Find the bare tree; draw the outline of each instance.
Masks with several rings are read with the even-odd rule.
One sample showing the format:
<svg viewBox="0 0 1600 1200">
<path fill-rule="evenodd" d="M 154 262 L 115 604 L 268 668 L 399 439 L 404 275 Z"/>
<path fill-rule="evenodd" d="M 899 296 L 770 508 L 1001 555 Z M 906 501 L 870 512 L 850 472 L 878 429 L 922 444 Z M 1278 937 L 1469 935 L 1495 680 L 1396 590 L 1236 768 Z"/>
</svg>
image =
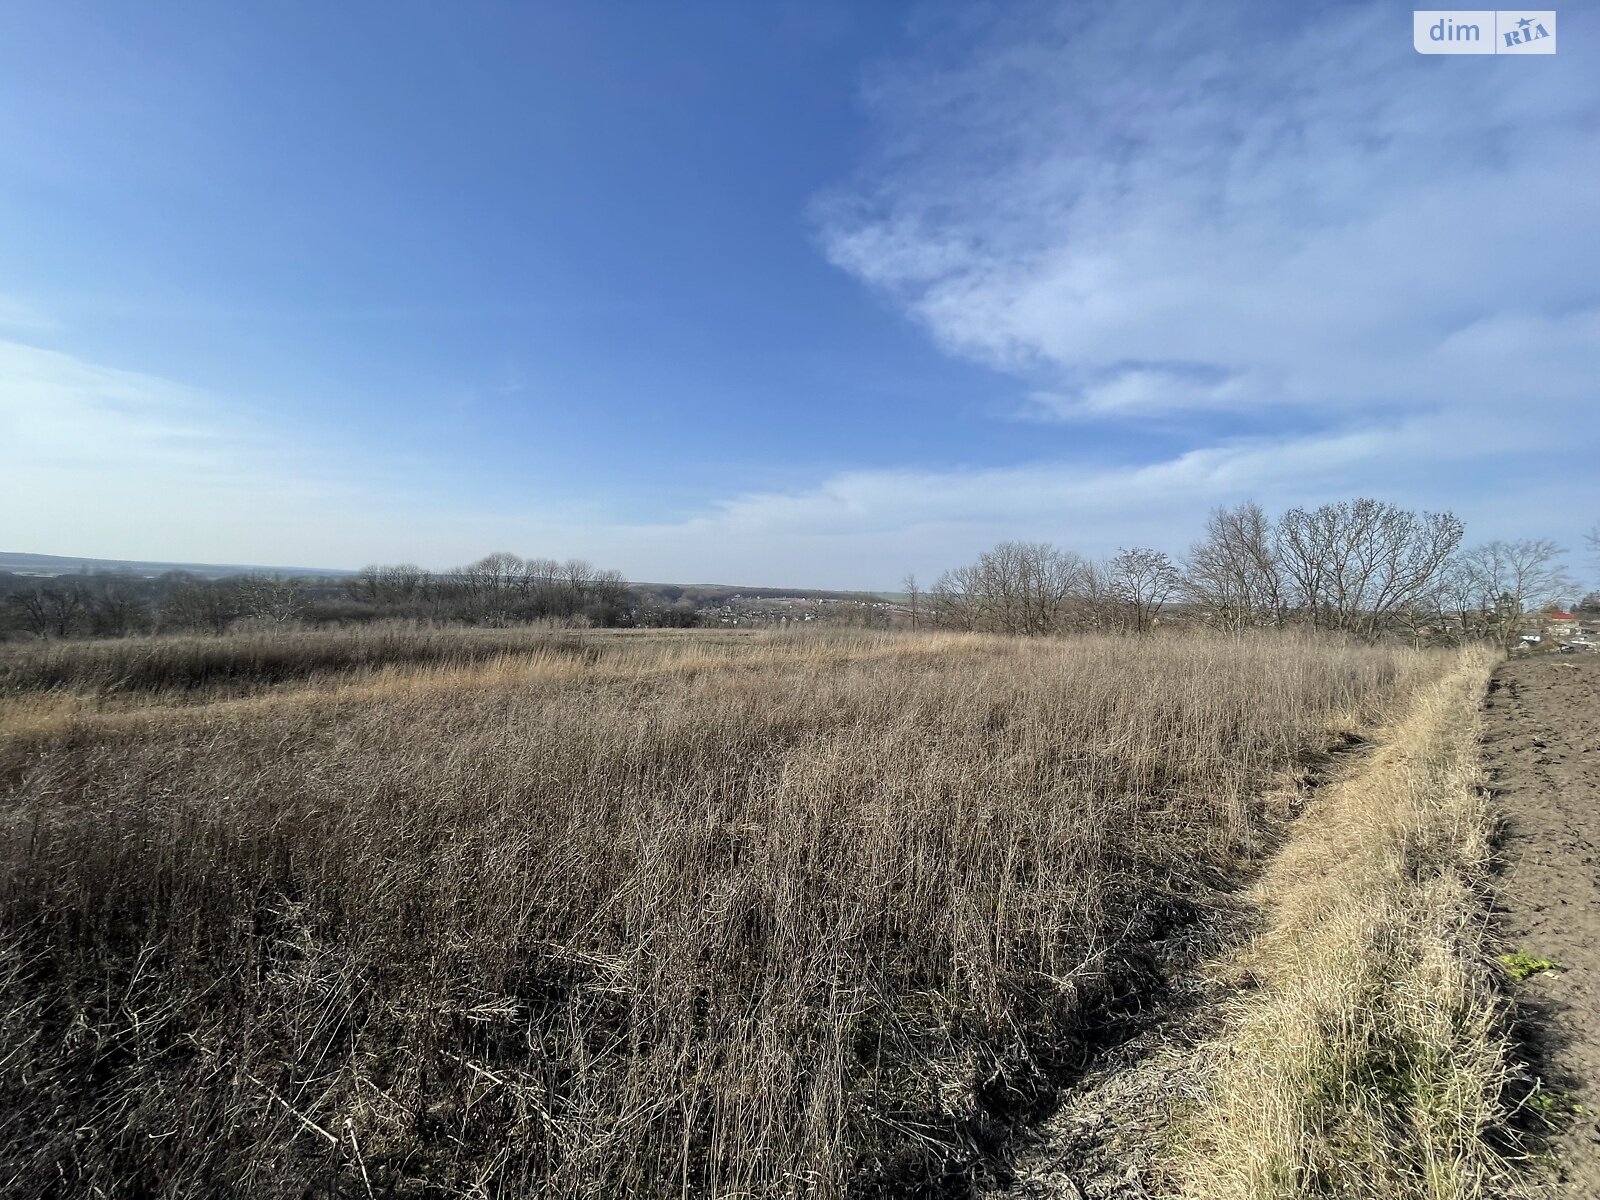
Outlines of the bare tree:
<svg viewBox="0 0 1600 1200">
<path fill-rule="evenodd" d="M 975 568 L 963 567 L 944 572 L 936 581 L 929 595 L 930 620 L 936 627 L 968 632 L 976 631 L 981 614 L 980 602 L 971 590 Z"/>
<path fill-rule="evenodd" d="M 191 580 L 175 587 L 162 606 L 163 614 L 168 621 L 183 627 L 205 630 L 220 635 L 244 612 L 240 587 L 225 581 L 208 582 Z"/>
<path fill-rule="evenodd" d="M 148 604 L 130 581 L 113 577 L 104 579 L 87 589 L 84 599 L 85 611 L 90 631 L 97 636 L 110 637 L 124 637 L 145 625 L 148 619 Z"/>
<path fill-rule="evenodd" d="M 384 601 L 384 573 L 388 568 L 375 564 L 369 564 L 361 569 L 344 583 L 345 590 L 351 599 L 361 602 L 379 604 Z"/>
<path fill-rule="evenodd" d="M 978 562 L 944 573 L 933 592 L 936 621 L 947 627 L 1034 636 L 1058 631 L 1068 625 L 1075 610 L 1074 598 L 1082 596 L 1089 573 L 1087 564 L 1077 555 L 1045 543 L 1004 542 L 979 556 Z"/>
<path fill-rule="evenodd" d="M 543 557 L 526 560 L 526 575 L 538 585 L 553 586 L 560 580 L 562 573 L 562 564 L 553 558 Z"/>
<path fill-rule="evenodd" d="M 625 623 L 630 613 L 629 586 L 618 571 L 599 569 L 586 560 L 574 558 L 562 563 L 550 558 L 523 558 L 510 552 L 495 552 L 463 567 L 436 576 L 412 564 L 366 567 L 347 585 L 353 598 L 379 605 L 400 604 L 484 625 L 501 626 L 548 616 L 569 617 L 583 614 L 599 624 Z"/>
<path fill-rule="evenodd" d="M 538 615 L 545 615 L 559 608 L 559 596 L 563 571 L 562 565 L 553 558 L 543 557 L 530 559 L 525 564 L 524 577 L 530 598 Z"/>
<path fill-rule="evenodd" d="M 1123 548 L 1109 561 L 1107 576 L 1110 594 L 1125 610 L 1132 629 L 1141 636 L 1152 628 L 1163 606 L 1179 586 L 1181 578 L 1179 572 L 1165 553 L 1145 547 Z"/>
<path fill-rule="evenodd" d="M 1471 549 L 1459 557 L 1454 568 L 1459 574 L 1456 594 L 1466 597 L 1475 611 L 1481 629 L 1505 645 L 1514 645 L 1525 614 L 1557 601 L 1576 588 L 1560 561 L 1566 551 L 1551 540 L 1540 538 L 1490 542 Z"/>
<path fill-rule="evenodd" d="M 84 611 L 84 595 L 81 588 L 69 585 L 49 584 L 14 593 L 9 600 L 24 628 L 42 638 L 67 638 L 76 628 Z"/>
<path fill-rule="evenodd" d="M 1260 505 L 1249 501 L 1232 509 L 1218 508 L 1210 513 L 1205 536 L 1191 548 L 1184 575 L 1184 591 L 1189 599 L 1207 611 L 1219 626 L 1236 631 L 1266 622 L 1280 623 L 1284 614 L 1284 581 L 1273 525 Z"/>
<path fill-rule="evenodd" d="M 1309 509 L 1291 508 L 1279 521 L 1275 544 L 1296 605 L 1315 626 L 1372 635 L 1384 628 L 1391 618 L 1428 594 L 1461 542 L 1463 525 L 1452 513 L 1414 513 L 1383 502 L 1364 498 Z"/>
<path fill-rule="evenodd" d="M 278 576 L 251 576 L 242 581 L 239 588 L 239 607 L 240 613 L 274 625 L 284 626 L 295 622 L 304 610 L 304 589 L 298 581 Z"/>
<path fill-rule="evenodd" d="M 919 625 L 919 605 L 920 591 L 916 577 L 914 573 L 907 573 L 902 582 L 902 589 L 908 596 L 911 626 L 914 631 Z"/>
<path fill-rule="evenodd" d="M 618 624 L 626 617 L 628 609 L 628 587 L 620 572 L 613 569 L 597 570 L 590 568 L 591 574 L 587 581 L 582 610 L 597 624 L 606 625 Z"/>
<path fill-rule="evenodd" d="M 597 572 L 593 564 L 583 559 L 573 558 L 560 565 L 560 580 L 564 595 L 564 606 L 569 613 L 575 613 L 583 607 L 590 593 L 592 583 Z"/>
<path fill-rule="evenodd" d="M 454 588 L 461 602 L 461 615 L 466 619 L 493 626 L 504 626 L 512 620 L 526 565 L 520 557 L 508 552 L 493 552 L 453 573 Z"/>
<path fill-rule="evenodd" d="M 1479 639 L 1498 636 L 1492 625 L 1492 604 L 1485 606 L 1485 594 L 1478 573 L 1469 563 L 1469 555 L 1458 555 L 1446 565 L 1433 589 L 1431 597 L 1434 620 L 1441 628 L 1456 627 L 1464 639 Z"/>
<path fill-rule="evenodd" d="M 426 599 L 431 589 L 433 575 L 425 569 L 410 562 L 392 565 L 370 565 L 361 569 L 355 577 L 347 582 L 346 588 L 353 598 L 377 605 L 406 604 Z"/>
</svg>

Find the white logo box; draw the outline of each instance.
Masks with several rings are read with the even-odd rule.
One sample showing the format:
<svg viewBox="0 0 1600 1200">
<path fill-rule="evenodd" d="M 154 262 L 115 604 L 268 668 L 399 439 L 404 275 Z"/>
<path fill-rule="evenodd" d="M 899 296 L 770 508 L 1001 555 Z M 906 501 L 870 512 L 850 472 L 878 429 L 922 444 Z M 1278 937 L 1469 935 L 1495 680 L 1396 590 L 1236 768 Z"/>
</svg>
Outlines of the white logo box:
<svg viewBox="0 0 1600 1200">
<path fill-rule="evenodd" d="M 1414 10 L 1414 49 L 1421 54 L 1554 54 L 1556 50 L 1556 10 Z"/>
</svg>

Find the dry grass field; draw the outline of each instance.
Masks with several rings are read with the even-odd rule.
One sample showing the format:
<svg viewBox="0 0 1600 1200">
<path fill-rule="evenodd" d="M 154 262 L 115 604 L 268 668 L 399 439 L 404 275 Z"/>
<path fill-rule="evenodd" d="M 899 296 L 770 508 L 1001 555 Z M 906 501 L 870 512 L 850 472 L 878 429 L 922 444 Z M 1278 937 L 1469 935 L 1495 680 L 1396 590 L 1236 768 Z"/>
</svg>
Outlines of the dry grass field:
<svg viewBox="0 0 1600 1200">
<path fill-rule="evenodd" d="M 1227 1031 L 1211 1049 L 1207 1102 L 1195 1108 L 1177 1166 L 1195 1200 L 1338 1197 L 1354 1200 L 1472 1200 L 1521 1194 L 1509 1157 L 1522 1157 L 1527 1142 L 1513 1133 L 1514 1097 L 1527 1095 L 1512 1049 L 1489 912 L 1495 817 L 1480 764 L 1481 702 L 1496 652 L 1478 646 L 1460 652 L 1451 671 L 1421 686 L 1357 769 L 1331 780 L 1254 888 L 1264 916 L 1258 936 L 1225 966 L 1250 980 L 1229 1005 Z"/>
<path fill-rule="evenodd" d="M 12 1196 L 745 1196 L 966 1194 L 1006 1138 L 1081 1061 L 1100 1014 L 1138 989 L 1150 970 L 1148 944 L 1253 853 L 1273 820 L 1262 798 L 1283 776 L 1306 770 L 1342 730 L 1379 725 L 1458 667 L 1448 655 L 1297 639 L 1004 639 L 976 636 L 396 630 L 20 646 L 0 651 L 0 1187 Z"/>
</svg>

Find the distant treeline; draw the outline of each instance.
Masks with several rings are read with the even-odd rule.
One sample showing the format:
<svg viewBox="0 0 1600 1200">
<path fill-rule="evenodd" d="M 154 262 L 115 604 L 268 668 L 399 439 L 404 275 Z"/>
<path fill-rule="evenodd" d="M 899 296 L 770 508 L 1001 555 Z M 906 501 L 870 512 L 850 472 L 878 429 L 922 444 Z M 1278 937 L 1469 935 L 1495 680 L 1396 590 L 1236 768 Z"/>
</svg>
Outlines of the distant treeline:
<svg viewBox="0 0 1600 1200">
<path fill-rule="evenodd" d="M 1572 598 L 1576 587 L 1561 565 L 1564 550 L 1547 539 L 1492 541 L 1463 550 L 1464 526 L 1452 513 L 1419 513 L 1362 497 L 1311 509 L 1294 507 L 1273 519 L 1255 502 L 1212 511 L 1204 535 L 1180 561 L 1158 550 L 1136 546 L 1097 562 L 1047 543 L 1004 542 L 974 562 L 945 573 L 927 593 L 905 580 L 915 621 L 937 627 L 1031 635 L 1077 630 L 1147 631 L 1166 614 L 1230 630 L 1295 625 L 1370 637 L 1397 632 L 1437 639 L 1491 639 L 1510 643 L 1534 611 Z M 1600 607 L 1600 595 L 1590 594 L 1582 605 Z"/>
<path fill-rule="evenodd" d="M 412 564 L 374 565 L 343 578 L 249 574 L 213 579 L 176 571 L 150 577 L 118 572 L 94 572 L 45 578 L 0 572 L 0 635 L 46 638 L 106 637 L 185 632 L 223 633 L 240 625 L 314 627 L 358 625 L 386 619 L 502 627 L 545 621 L 576 627 L 693 627 L 706 612 L 734 602 L 810 595 L 840 598 L 846 593 L 703 585 L 629 583 L 615 570 L 601 569 L 582 559 L 525 558 L 501 551 L 454 570 L 434 572 Z"/>
<path fill-rule="evenodd" d="M 739 619 L 786 620 L 781 602 L 804 596 L 828 601 L 802 617 L 873 628 L 892 624 L 1037 636 L 1079 630 L 1147 632 L 1159 623 L 1182 620 L 1230 630 L 1293 625 L 1369 637 L 1397 632 L 1437 640 L 1489 639 L 1511 644 L 1537 610 L 1575 599 L 1578 587 L 1561 564 L 1566 551 L 1548 539 L 1497 540 L 1463 549 L 1464 525 L 1451 512 L 1420 513 L 1361 497 L 1314 508 L 1292 508 L 1274 518 L 1253 502 L 1212 510 L 1203 537 L 1179 560 L 1151 547 L 1131 547 L 1098 561 L 1044 542 L 1003 542 L 968 565 L 948 571 L 928 590 L 907 576 L 895 604 L 857 593 L 634 583 L 581 559 L 525 558 L 501 551 L 454 570 L 434 572 L 412 564 L 372 565 L 346 578 L 247 575 L 212 580 L 176 571 L 151 578 L 109 573 L 38 578 L 0 572 L 0 633 L 48 638 L 199 631 L 221 633 L 239 624 L 324 627 L 393 619 L 503 627 L 543 621 L 585 627 L 684 627 Z M 1600 611 L 1600 594 L 1590 593 L 1577 606 Z M 1590 535 L 1590 549 L 1600 555 L 1600 534 Z"/>
</svg>

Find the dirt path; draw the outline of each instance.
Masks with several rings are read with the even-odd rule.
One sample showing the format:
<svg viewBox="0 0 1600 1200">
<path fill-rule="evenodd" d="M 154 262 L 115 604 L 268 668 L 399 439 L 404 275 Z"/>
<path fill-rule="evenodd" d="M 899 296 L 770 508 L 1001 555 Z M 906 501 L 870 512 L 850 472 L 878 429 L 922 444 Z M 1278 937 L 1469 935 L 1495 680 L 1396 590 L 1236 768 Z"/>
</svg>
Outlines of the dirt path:
<svg viewBox="0 0 1600 1200">
<path fill-rule="evenodd" d="M 981 1200 L 1144 1200 L 1176 1194 L 1177 1183 L 1167 1175 L 1163 1161 L 1175 1118 L 1204 1097 L 1204 1069 L 1196 1055 L 1222 1030 L 1224 1002 L 1242 982 L 1230 959 L 1260 928 L 1259 900 L 1250 890 L 1274 851 L 1267 851 L 1197 907 L 1190 918 L 1144 949 L 1153 971 L 1096 1033 L 1098 1045 L 1081 1074 L 1063 1087 L 1057 1109 L 1037 1125 L 1020 1131 L 1009 1151 L 1004 1183 L 980 1191 Z M 1278 848 L 1290 837 L 1294 821 L 1322 786 L 1358 771 L 1370 747 L 1364 737 L 1349 732 L 1266 803 L 1278 815 L 1262 829 L 1265 842 Z"/>
<path fill-rule="evenodd" d="M 1242 944 L 1255 924 L 1255 910 L 1238 894 L 1215 897 L 1210 917 L 1180 930 L 1155 950 L 1165 964 L 1166 986 L 1145 997 L 1146 1005 L 1126 1012 L 1105 1034 L 1108 1046 L 1062 1094 L 1059 1110 L 1021 1137 L 1013 1150 L 1008 1185 L 983 1195 L 986 1200 L 1141 1200 L 1173 1192 L 1159 1164 L 1175 1113 L 1194 1101 L 1198 1080 L 1195 1050 L 1221 1027 L 1218 1002 L 1227 987 L 1200 968 Z"/>
<path fill-rule="evenodd" d="M 1596 874 L 1600 851 L 1600 654 L 1556 658 L 1550 655 L 1513 661 L 1498 669 L 1485 702 L 1485 762 L 1506 820 L 1501 931 L 1510 947 L 1563 964 L 1566 969 L 1535 974 L 1517 988 L 1518 1000 L 1526 1015 L 1530 1055 L 1546 1089 L 1574 1098 L 1584 1110 L 1554 1139 L 1561 1177 L 1551 1195 L 1591 1200 L 1600 1194 L 1600 883 Z"/>
</svg>

